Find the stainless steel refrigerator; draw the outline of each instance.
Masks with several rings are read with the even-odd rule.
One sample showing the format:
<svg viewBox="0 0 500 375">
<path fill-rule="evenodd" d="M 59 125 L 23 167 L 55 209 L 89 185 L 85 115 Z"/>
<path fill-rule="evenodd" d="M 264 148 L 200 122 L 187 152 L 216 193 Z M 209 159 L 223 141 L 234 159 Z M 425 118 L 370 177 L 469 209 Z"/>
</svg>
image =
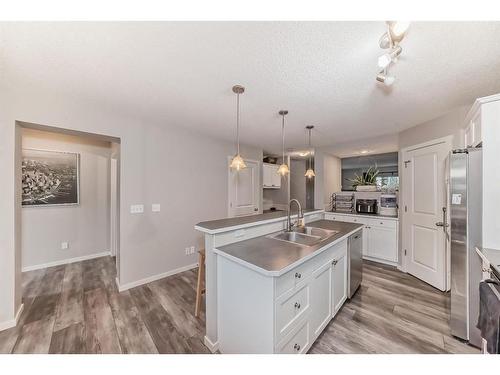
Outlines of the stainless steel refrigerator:
<svg viewBox="0 0 500 375">
<path fill-rule="evenodd" d="M 450 193 L 451 277 L 451 333 L 455 336 L 467 341 L 478 348 L 481 344 L 480 332 L 476 327 L 479 311 L 479 284 L 482 276 L 480 259 L 474 248 L 481 245 L 482 239 L 482 152 L 481 148 L 468 148 L 468 149 L 452 151 L 450 158 Z"/>
</svg>

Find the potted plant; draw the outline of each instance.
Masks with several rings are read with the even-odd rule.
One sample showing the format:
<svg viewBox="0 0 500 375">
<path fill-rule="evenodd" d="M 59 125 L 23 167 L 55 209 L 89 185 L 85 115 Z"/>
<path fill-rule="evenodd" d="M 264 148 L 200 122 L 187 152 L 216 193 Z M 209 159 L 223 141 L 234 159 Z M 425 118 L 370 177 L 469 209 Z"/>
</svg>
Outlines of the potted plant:
<svg viewBox="0 0 500 375">
<path fill-rule="evenodd" d="M 355 179 L 348 179 L 352 184 L 356 191 L 371 192 L 377 191 L 376 179 L 377 175 L 378 177 L 379 171 L 376 166 L 371 166 L 373 167 L 369 167 L 367 171 L 362 173 L 362 175 L 355 174 Z"/>
</svg>

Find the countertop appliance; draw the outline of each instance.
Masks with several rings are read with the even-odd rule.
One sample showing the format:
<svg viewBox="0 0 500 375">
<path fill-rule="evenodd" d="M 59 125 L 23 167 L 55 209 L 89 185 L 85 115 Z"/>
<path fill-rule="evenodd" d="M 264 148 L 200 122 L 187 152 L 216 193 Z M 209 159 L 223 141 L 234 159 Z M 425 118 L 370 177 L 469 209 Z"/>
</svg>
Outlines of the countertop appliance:
<svg viewBox="0 0 500 375">
<path fill-rule="evenodd" d="M 482 151 L 479 147 L 460 150 L 453 150 L 450 156 L 450 198 L 451 244 L 451 317 L 450 321 L 451 333 L 455 336 L 468 341 L 472 345 L 480 347 L 481 343 L 480 331 L 476 328 L 479 312 L 479 286 L 482 276 L 482 263 L 474 248 L 482 245 Z M 446 227 L 446 222 L 442 223 Z"/>
<path fill-rule="evenodd" d="M 359 287 L 361 283 L 362 279 L 362 261 L 363 233 L 362 229 L 351 235 L 348 239 L 348 296 L 349 300 L 351 298 Z"/>
<path fill-rule="evenodd" d="M 396 194 L 382 194 L 380 197 L 380 205 L 378 211 L 379 214 L 385 216 L 397 216 L 398 212 L 397 211 L 398 207 L 397 202 L 397 198 Z"/>
<path fill-rule="evenodd" d="M 356 212 L 360 213 L 375 214 L 377 213 L 377 199 L 357 199 L 356 202 Z"/>
</svg>

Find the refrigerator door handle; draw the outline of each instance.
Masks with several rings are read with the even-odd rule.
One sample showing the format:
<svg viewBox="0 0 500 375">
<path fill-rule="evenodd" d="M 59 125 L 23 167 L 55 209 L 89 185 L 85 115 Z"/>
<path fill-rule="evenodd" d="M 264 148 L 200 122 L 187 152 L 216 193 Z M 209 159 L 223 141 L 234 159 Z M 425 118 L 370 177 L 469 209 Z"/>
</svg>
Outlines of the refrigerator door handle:
<svg viewBox="0 0 500 375">
<path fill-rule="evenodd" d="M 443 227 L 443 230 L 446 234 L 446 229 L 449 225 L 447 222 L 447 211 L 446 207 L 444 207 L 442 208 L 443 216 L 443 221 L 439 222 L 438 221 L 435 225 L 439 227 Z"/>
</svg>

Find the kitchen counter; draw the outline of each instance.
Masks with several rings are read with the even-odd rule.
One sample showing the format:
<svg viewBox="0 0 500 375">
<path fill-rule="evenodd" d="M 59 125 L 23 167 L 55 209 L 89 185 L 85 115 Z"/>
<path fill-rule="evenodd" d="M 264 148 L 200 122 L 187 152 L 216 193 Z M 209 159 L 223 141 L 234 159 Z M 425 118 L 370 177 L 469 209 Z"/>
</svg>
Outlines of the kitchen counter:
<svg viewBox="0 0 500 375">
<path fill-rule="evenodd" d="M 338 231 L 338 233 L 312 246 L 304 246 L 289 242 L 270 238 L 267 235 L 231 244 L 214 249 L 215 253 L 228 258 L 260 273 L 270 276 L 278 276 L 283 274 L 314 256 L 318 254 L 323 250 L 333 244 L 342 240 L 363 227 L 361 224 L 324 220 L 320 220 L 305 224 L 308 226 Z"/>
<path fill-rule="evenodd" d="M 479 255 L 485 260 L 489 263 L 490 267 L 499 279 L 500 277 L 500 250 L 498 249 L 484 248 L 480 247 L 476 247 L 476 249 Z"/>
<path fill-rule="evenodd" d="M 275 211 L 256 215 L 252 215 L 221 219 L 201 222 L 195 225 L 195 229 L 207 233 L 212 234 L 253 226 L 257 223 L 261 222 L 263 224 L 283 220 L 287 215 L 287 211 Z M 324 210 L 318 209 L 307 209 L 303 211 L 305 217 L 306 216 L 324 212 Z M 296 214 L 291 217 L 295 218 Z"/>
<path fill-rule="evenodd" d="M 354 212 L 347 213 L 349 212 L 328 211 L 325 211 L 325 212 L 334 214 L 343 215 L 358 216 L 370 218 L 380 218 L 398 220 L 398 216 L 394 216 L 375 214 L 366 214 Z"/>
</svg>

